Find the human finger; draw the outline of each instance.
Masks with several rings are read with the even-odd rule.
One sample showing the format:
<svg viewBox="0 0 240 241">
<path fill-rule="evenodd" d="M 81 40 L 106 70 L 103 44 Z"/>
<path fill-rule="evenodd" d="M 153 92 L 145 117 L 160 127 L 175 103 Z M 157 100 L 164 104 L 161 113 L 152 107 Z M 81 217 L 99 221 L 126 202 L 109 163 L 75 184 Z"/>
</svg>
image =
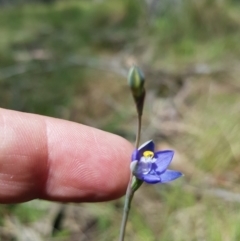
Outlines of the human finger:
<svg viewBox="0 0 240 241">
<path fill-rule="evenodd" d="M 26 201 L 37 198 L 56 201 L 70 202 L 95 201 L 103 201 L 117 198 L 124 194 L 129 178 L 129 158 L 131 154 L 132 148 L 131 144 L 121 137 L 90 127 L 72 122 L 38 115 L 18 112 L 4 109 L 0 109 L 0 203 L 13 203 Z"/>
</svg>

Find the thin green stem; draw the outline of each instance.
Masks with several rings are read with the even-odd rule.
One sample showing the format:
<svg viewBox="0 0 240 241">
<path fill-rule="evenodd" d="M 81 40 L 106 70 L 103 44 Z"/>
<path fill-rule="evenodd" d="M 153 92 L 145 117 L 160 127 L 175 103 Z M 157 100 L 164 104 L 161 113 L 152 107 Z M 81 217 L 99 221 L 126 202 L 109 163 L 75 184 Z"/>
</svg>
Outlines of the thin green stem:
<svg viewBox="0 0 240 241">
<path fill-rule="evenodd" d="M 138 124 L 137 133 L 136 137 L 135 148 L 138 149 L 140 141 L 141 131 L 142 116 L 139 114 L 138 115 Z"/>
<path fill-rule="evenodd" d="M 133 198 L 135 190 L 132 189 L 132 182 L 133 176 L 131 172 L 130 177 L 130 179 L 128 185 L 126 193 L 125 200 L 124 208 L 122 221 L 120 231 L 119 241 L 124 241 L 126 226 L 130 209 L 131 207 L 131 202 Z M 141 130 L 141 123 L 142 117 L 139 113 L 138 116 L 138 122 L 137 133 L 136 137 L 135 148 L 138 149 L 140 140 Z"/>
<path fill-rule="evenodd" d="M 121 226 L 120 233 L 119 241 L 124 241 L 124 239 L 126 227 L 127 222 L 132 200 L 134 192 L 132 190 L 131 185 L 132 179 L 132 175 L 131 175 L 127 190 L 125 200 L 123 215 Z"/>
</svg>

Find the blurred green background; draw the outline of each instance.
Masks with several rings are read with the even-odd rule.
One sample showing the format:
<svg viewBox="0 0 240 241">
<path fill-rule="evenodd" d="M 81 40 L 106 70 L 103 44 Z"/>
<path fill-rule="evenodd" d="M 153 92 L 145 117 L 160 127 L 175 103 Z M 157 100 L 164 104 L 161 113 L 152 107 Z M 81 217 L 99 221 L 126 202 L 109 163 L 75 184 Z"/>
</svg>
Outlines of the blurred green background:
<svg viewBox="0 0 240 241">
<path fill-rule="evenodd" d="M 136 115 L 131 95 L 126 83 L 126 75 L 131 64 L 136 63 L 142 68 L 146 76 L 147 95 L 143 120 L 142 143 L 152 138 L 156 141 L 158 148 L 169 148 L 177 151 L 171 168 L 183 171 L 185 177 L 169 185 L 143 186 L 137 193 L 134 200 L 126 235 L 126 240 L 149 241 L 240 241 L 240 150 L 239 146 L 240 132 L 240 0 L 151 0 L 139 1 L 127 0 L 49 1 L 0 0 L 0 107 L 62 118 L 92 126 L 121 135 L 133 142 L 135 137 Z M 0 241 L 53 240 L 70 241 L 117 240 L 122 213 L 123 199 L 99 204 L 62 204 L 36 200 L 24 204 L 0 206 Z"/>
</svg>

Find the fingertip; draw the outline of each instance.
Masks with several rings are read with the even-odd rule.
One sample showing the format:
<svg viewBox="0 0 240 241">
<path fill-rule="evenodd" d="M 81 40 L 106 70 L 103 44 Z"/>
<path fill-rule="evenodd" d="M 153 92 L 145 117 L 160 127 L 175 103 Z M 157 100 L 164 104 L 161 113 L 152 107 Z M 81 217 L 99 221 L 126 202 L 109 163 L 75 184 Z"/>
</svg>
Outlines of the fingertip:
<svg viewBox="0 0 240 241">
<path fill-rule="evenodd" d="M 49 149 L 52 150 L 49 156 L 49 167 L 48 180 L 46 184 L 46 194 L 45 198 L 50 198 L 54 200 L 62 200 L 62 199 L 74 201 L 102 201 L 114 199 L 124 194 L 126 189 L 130 174 L 129 166 L 130 164 L 130 157 L 132 149 L 132 145 L 125 139 L 116 135 L 109 133 L 90 127 L 74 123 L 60 123 L 68 126 L 68 136 L 65 132 L 66 126 L 59 127 L 52 123 L 47 123 L 52 132 L 48 139 L 49 145 Z"/>
</svg>

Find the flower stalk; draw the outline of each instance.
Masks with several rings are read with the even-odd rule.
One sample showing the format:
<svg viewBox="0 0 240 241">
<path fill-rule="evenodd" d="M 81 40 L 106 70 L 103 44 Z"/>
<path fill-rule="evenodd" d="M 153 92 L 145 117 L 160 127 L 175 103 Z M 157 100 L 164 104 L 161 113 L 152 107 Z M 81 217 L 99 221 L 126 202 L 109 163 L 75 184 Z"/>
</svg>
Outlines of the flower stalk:
<svg viewBox="0 0 240 241">
<path fill-rule="evenodd" d="M 128 83 L 131 89 L 132 94 L 136 107 L 138 119 L 137 130 L 135 145 L 135 148 L 138 149 L 140 141 L 141 133 L 142 116 L 145 97 L 145 90 L 144 85 L 145 79 L 143 74 L 139 68 L 135 66 L 133 66 L 130 70 L 128 76 Z M 125 231 L 129 213 L 131 206 L 131 202 L 133 198 L 134 194 L 135 191 L 141 186 L 142 182 L 138 182 L 131 172 L 129 181 L 126 193 L 124 207 L 123 216 L 120 230 L 120 234 L 119 241 L 124 241 Z"/>
<path fill-rule="evenodd" d="M 155 146 L 152 140 L 146 142 L 139 147 L 141 133 L 141 129 L 142 115 L 144 103 L 145 95 L 144 83 L 145 79 L 141 71 L 138 67 L 134 66 L 129 71 L 128 79 L 128 83 L 130 87 L 136 107 L 137 111 L 138 119 L 136 139 L 135 145 L 135 149 L 132 155 L 130 167 L 131 171 L 130 177 L 126 193 L 125 200 L 123 215 L 120 231 L 119 241 L 124 241 L 125 231 L 129 213 L 131 208 L 131 203 L 135 192 L 142 184 L 144 182 L 151 184 L 162 183 L 166 183 L 176 179 L 182 176 L 182 173 L 180 172 L 167 169 L 171 162 L 174 154 L 173 150 L 167 150 L 159 151 L 155 152 Z"/>
</svg>

